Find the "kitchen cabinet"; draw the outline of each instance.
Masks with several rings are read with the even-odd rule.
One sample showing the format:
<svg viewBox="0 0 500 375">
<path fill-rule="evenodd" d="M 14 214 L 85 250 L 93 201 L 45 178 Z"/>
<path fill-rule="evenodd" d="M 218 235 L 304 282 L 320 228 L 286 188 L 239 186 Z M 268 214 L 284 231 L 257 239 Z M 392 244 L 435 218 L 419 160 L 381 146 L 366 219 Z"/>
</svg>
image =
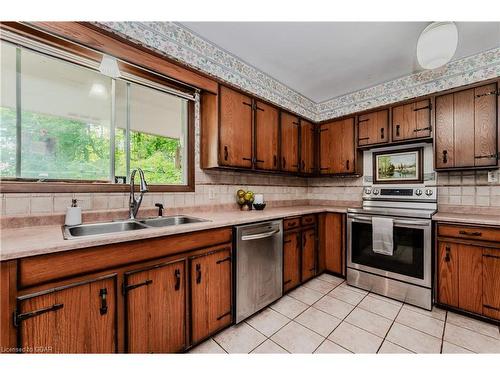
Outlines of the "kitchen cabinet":
<svg viewBox="0 0 500 375">
<path fill-rule="evenodd" d="M 220 86 L 220 112 L 220 122 L 219 129 L 220 141 L 219 160 L 221 165 L 242 168 L 251 168 L 253 164 L 252 159 L 253 155 L 252 150 L 252 145 L 253 133 L 252 128 L 253 118 L 253 105 L 252 98 L 224 86 Z"/>
<path fill-rule="evenodd" d="M 440 223 L 437 228 L 438 246 L 437 270 L 438 274 L 438 299 L 439 303 L 473 313 L 496 319 L 500 319 L 500 229 L 487 227 L 453 225 Z"/>
<path fill-rule="evenodd" d="M 294 288 L 300 284 L 301 277 L 300 262 L 300 233 L 294 232 L 290 233 L 286 233 L 284 237 L 283 246 L 283 291 L 286 292 L 289 290 Z"/>
<path fill-rule="evenodd" d="M 231 324 L 232 320 L 231 309 L 232 288 L 231 259 L 231 251 L 230 247 L 222 247 L 222 248 L 209 251 L 189 258 L 191 293 L 191 342 L 196 343 L 208 337 L 223 328 Z"/>
<path fill-rule="evenodd" d="M 255 165 L 256 169 L 274 171 L 279 169 L 278 151 L 279 137 L 279 110 L 272 106 L 256 100 L 255 123 Z"/>
<path fill-rule="evenodd" d="M 335 121 L 322 124 L 319 129 L 319 146 L 320 150 L 319 163 L 319 170 L 321 175 L 340 174 L 349 174 L 356 173 L 355 162 L 354 121 L 354 117 Z"/>
<path fill-rule="evenodd" d="M 317 231 L 317 222 L 316 215 L 305 215 L 300 217 L 288 218 L 284 220 L 283 227 L 285 231 L 283 243 L 283 288 L 284 292 L 288 291 L 303 283 L 313 277 L 318 273 Z"/>
<path fill-rule="evenodd" d="M 344 275 L 345 259 L 345 215 L 338 213 L 323 213 L 318 216 L 319 257 L 319 272 L 326 271 L 340 275 Z"/>
<path fill-rule="evenodd" d="M 17 310 L 15 314 L 15 323 L 18 329 L 19 347 L 29 353 L 112 353 L 116 351 L 116 275 L 107 276 L 59 286 L 43 290 L 17 298 Z"/>
<path fill-rule="evenodd" d="M 315 146 L 314 148 L 315 140 L 315 126 L 311 122 L 304 120 L 300 120 L 300 132 L 301 136 L 300 141 L 300 160 L 300 172 L 304 174 L 313 174 L 315 171 L 315 159 L 314 154 Z"/>
<path fill-rule="evenodd" d="M 186 346 L 186 324 L 185 320 L 186 310 L 186 291 L 185 260 L 181 259 L 170 262 L 153 265 L 145 269 L 135 270 L 125 274 L 124 292 L 126 293 L 127 327 L 127 347 L 129 353 L 172 353 L 182 351 Z"/>
<path fill-rule="evenodd" d="M 310 279 L 316 275 L 316 228 L 311 228 L 313 229 L 308 229 L 301 232 L 302 246 L 301 278 L 302 282 L 306 281 Z"/>
<path fill-rule="evenodd" d="M 435 163 L 436 169 L 461 169 L 497 166 L 498 156 L 498 131 L 497 108 L 498 104 L 497 89 L 497 82 L 486 85 L 468 89 L 436 97 L 435 124 Z"/>
<path fill-rule="evenodd" d="M 388 127 L 389 129 L 389 110 L 387 109 L 382 110 L 359 115 L 357 120 L 358 126 L 358 146 L 368 146 L 387 143 L 389 140 Z"/>
<path fill-rule="evenodd" d="M 281 153 L 282 157 L 281 164 L 281 169 L 284 171 L 297 173 L 299 170 L 299 132 L 300 120 L 298 117 L 287 112 L 281 112 Z"/>
<path fill-rule="evenodd" d="M 432 128 L 431 121 L 431 103 L 430 99 L 421 100 L 392 107 L 392 141 L 404 141 L 421 138 L 430 137 Z"/>
</svg>

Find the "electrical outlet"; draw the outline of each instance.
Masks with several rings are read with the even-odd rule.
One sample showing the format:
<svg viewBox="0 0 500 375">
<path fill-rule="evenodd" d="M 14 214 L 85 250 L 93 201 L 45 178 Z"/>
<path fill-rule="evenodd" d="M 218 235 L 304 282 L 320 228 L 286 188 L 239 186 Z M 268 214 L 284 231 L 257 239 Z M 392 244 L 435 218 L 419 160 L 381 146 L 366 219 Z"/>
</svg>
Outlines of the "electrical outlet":
<svg viewBox="0 0 500 375">
<path fill-rule="evenodd" d="M 491 170 L 493 171 L 488 171 L 488 183 L 498 183 L 499 181 L 499 172 L 496 170 Z"/>
</svg>

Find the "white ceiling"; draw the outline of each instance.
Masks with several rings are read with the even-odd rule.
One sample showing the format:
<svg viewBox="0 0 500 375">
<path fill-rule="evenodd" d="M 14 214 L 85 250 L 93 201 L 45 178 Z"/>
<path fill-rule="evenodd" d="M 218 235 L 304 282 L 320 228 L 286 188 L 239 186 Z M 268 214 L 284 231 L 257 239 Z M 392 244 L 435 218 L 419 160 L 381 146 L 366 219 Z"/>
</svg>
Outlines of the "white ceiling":
<svg viewBox="0 0 500 375">
<path fill-rule="evenodd" d="M 415 53 L 418 35 L 430 22 L 184 22 L 183 25 L 203 38 L 215 44 L 314 101 L 320 102 L 423 70 L 417 65 Z M 459 44 L 454 59 L 465 57 L 496 47 L 500 47 L 500 22 L 458 22 Z"/>
</svg>

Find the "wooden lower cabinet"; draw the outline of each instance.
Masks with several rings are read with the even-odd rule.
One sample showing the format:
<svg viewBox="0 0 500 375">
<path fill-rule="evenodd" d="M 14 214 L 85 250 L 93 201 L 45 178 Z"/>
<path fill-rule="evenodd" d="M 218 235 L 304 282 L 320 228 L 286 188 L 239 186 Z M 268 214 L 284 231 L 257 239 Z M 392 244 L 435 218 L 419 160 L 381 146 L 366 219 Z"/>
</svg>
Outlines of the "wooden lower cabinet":
<svg viewBox="0 0 500 375">
<path fill-rule="evenodd" d="M 300 261 L 300 240 L 299 238 L 300 232 L 291 232 L 284 235 L 283 254 L 283 291 L 286 292 L 289 290 L 294 288 L 299 285 L 301 280 Z"/>
<path fill-rule="evenodd" d="M 500 320 L 500 247 L 490 242 L 464 240 L 460 238 L 448 238 L 438 237 L 437 267 L 438 277 L 437 291 L 439 303 L 477 314 Z M 452 225 L 446 224 L 438 228 L 438 234 L 451 233 Z M 479 233 L 476 226 L 474 232 L 468 227 L 457 227 L 456 233 Z M 490 229 L 490 231 L 500 231 L 499 229 Z"/>
<path fill-rule="evenodd" d="M 127 351 L 131 353 L 167 353 L 178 352 L 186 348 L 186 289 L 185 260 L 181 259 L 176 261 L 159 264 L 146 269 L 129 272 L 124 275 L 126 280 L 124 291 L 126 295 Z"/>
<path fill-rule="evenodd" d="M 232 320 L 231 307 L 232 286 L 231 267 L 231 249 L 229 246 L 189 258 L 191 293 L 191 342 L 194 344 L 208 337 L 223 328 L 231 324 Z"/>
<path fill-rule="evenodd" d="M 326 271 L 341 275 L 345 275 L 345 236 L 344 232 L 345 228 L 344 221 L 344 214 L 336 213 L 323 213 L 319 215 L 318 225 L 319 239 L 319 272 Z"/>
<path fill-rule="evenodd" d="M 116 278 L 113 274 L 112 276 L 66 285 L 24 296 L 18 298 L 15 322 L 18 328 L 18 346 L 28 353 L 112 353 L 116 351 Z"/>
<path fill-rule="evenodd" d="M 302 246 L 301 278 L 302 282 L 306 281 L 310 279 L 316 275 L 316 230 L 313 228 L 301 232 Z"/>
</svg>

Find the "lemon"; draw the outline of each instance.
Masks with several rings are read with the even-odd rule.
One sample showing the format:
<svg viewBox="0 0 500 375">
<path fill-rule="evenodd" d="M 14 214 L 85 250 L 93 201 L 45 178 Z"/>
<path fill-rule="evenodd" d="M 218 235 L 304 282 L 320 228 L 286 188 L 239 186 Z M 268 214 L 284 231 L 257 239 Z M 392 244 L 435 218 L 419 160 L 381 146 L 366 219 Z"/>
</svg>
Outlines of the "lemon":
<svg viewBox="0 0 500 375">
<path fill-rule="evenodd" d="M 238 204 L 242 205 L 245 204 L 246 201 L 245 201 L 244 197 L 239 197 L 237 200 Z"/>
<path fill-rule="evenodd" d="M 250 192 L 246 192 L 248 193 L 244 194 L 244 199 L 247 201 L 251 201 L 249 200 L 253 199 L 253 194 Z"/>
<path fill-rule="evenodd" d="M 238 198 L 241 198 L 245 196 L 245 191 L 241 189 L 237 191 L 237 194 Z"/>
</svg>

